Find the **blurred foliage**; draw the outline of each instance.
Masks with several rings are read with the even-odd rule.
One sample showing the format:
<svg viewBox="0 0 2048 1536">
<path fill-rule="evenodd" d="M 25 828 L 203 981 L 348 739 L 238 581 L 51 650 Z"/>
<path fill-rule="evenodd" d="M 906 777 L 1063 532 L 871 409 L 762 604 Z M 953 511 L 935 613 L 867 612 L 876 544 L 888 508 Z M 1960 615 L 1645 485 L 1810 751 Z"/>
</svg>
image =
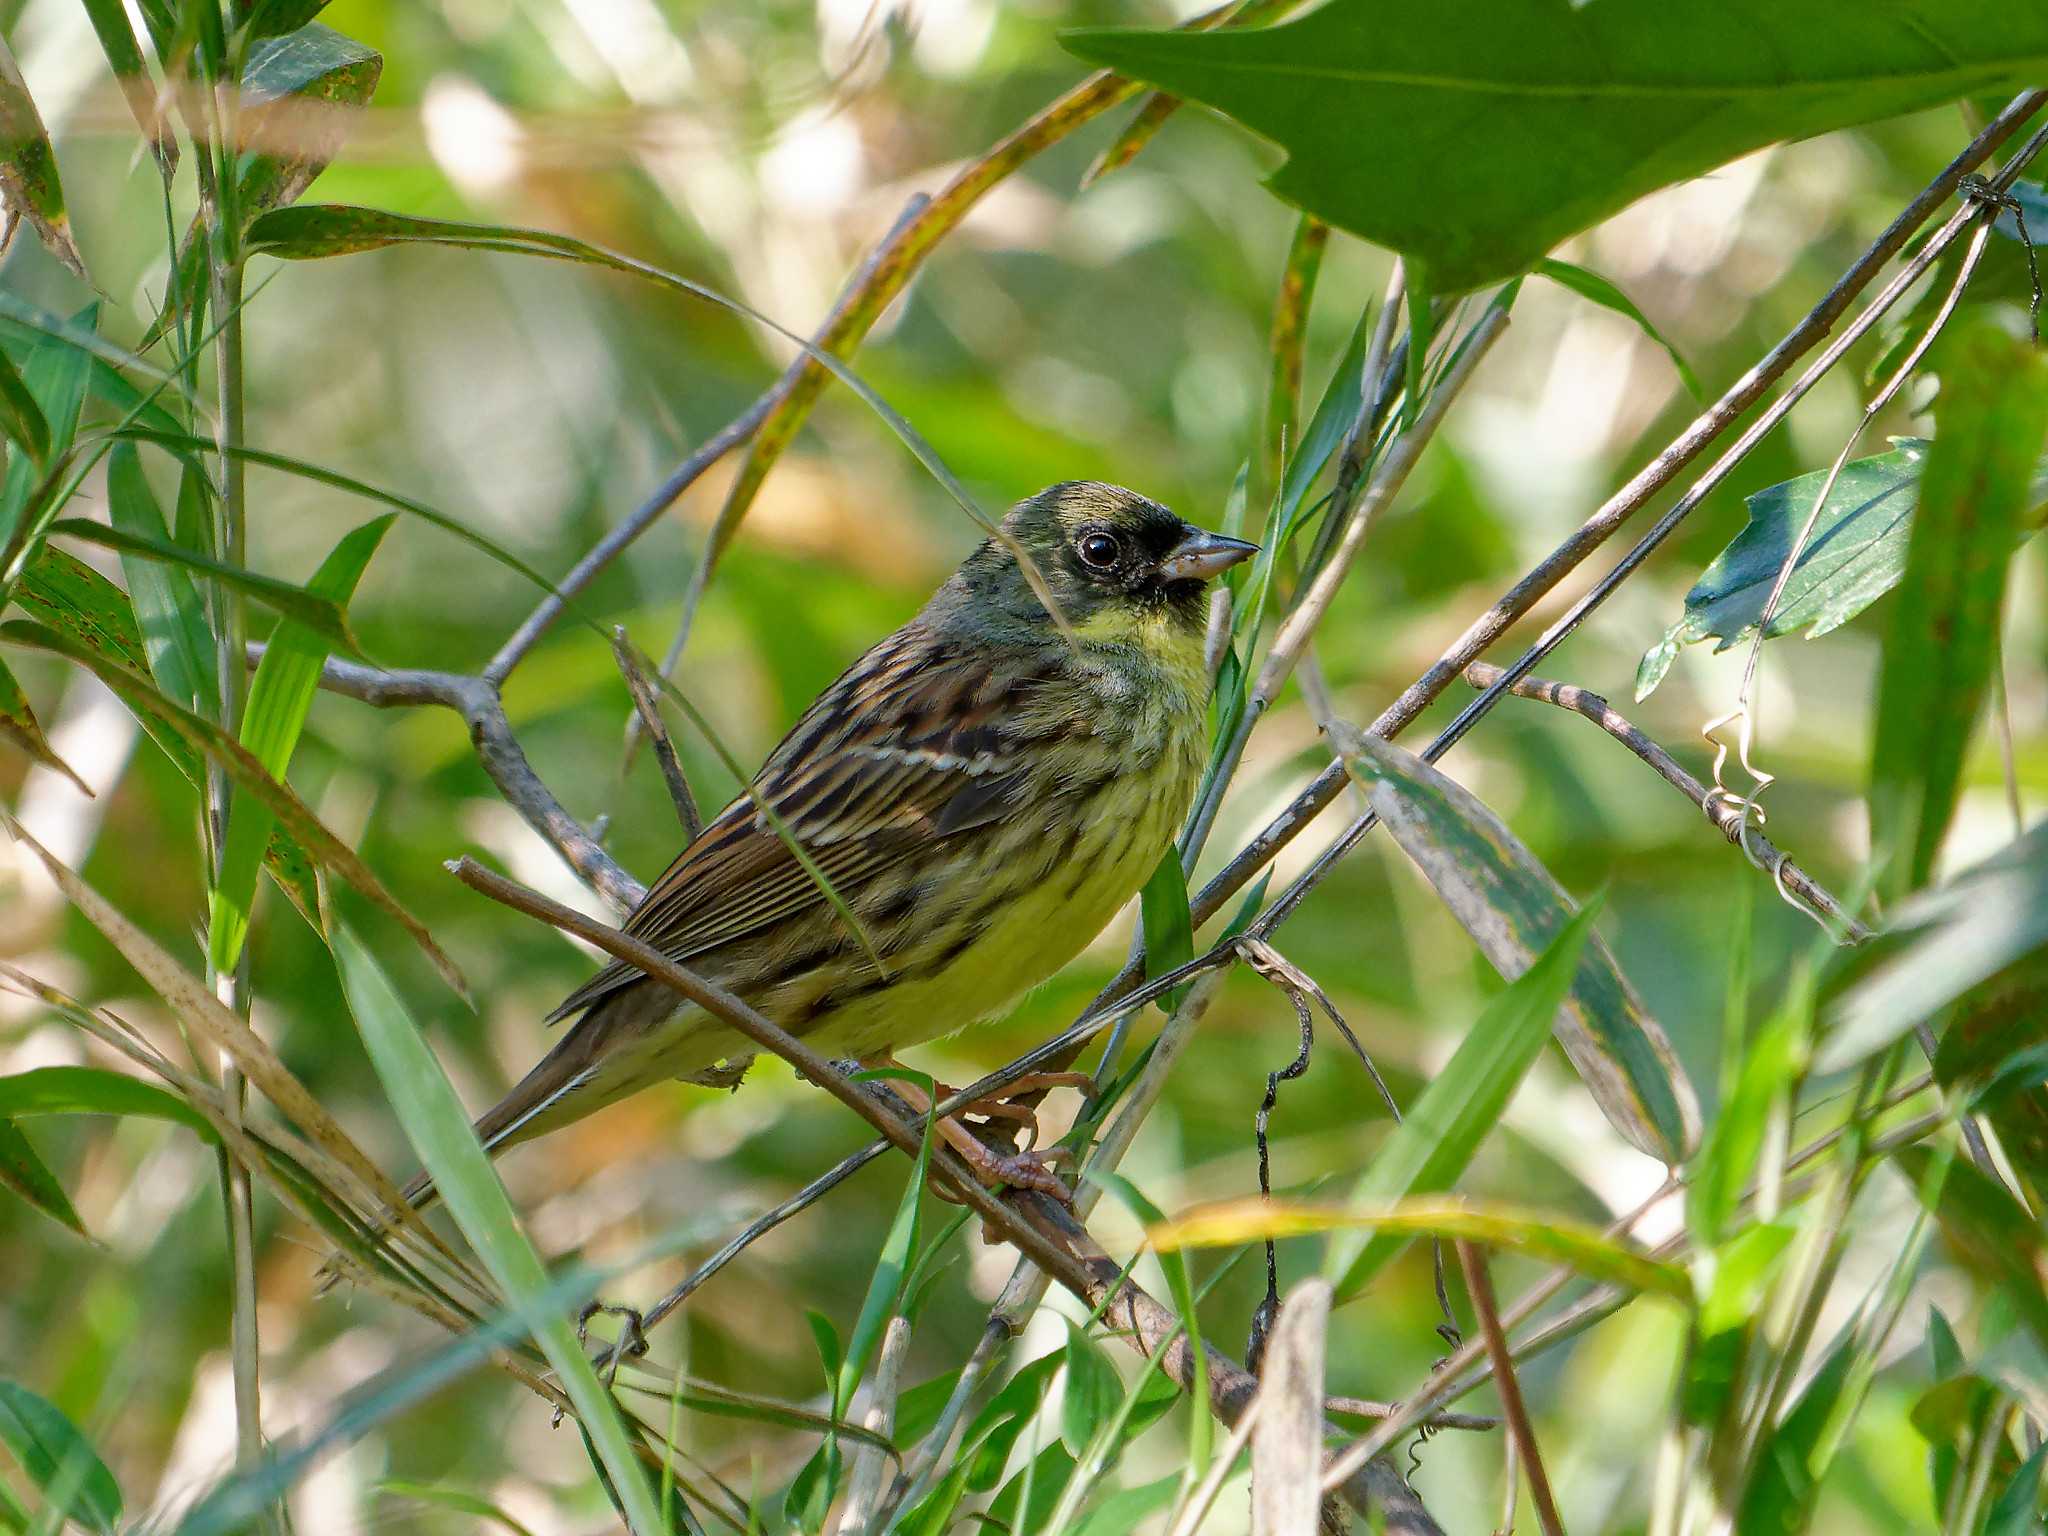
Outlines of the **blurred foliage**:
<svg viewBox="0 0 2048 1536">
<path fill-rule="evenodd" d="M 348 114 L 345 135 L 255 147 L 241 211 L 308 200 L 553 232 L 649 261 L 806 333 L 912 195 L 997 141 L 1081 75 L 1062 28 L 1173 22 L 1095 0 L 333 0 L 319 25 L 352 43 L 290 78 Z M 1655 331 L 1603 299 L 1539 283 L 1369 543 L 1318 632 L 1313 655 L 1338 714 L 1367 720 L 1695 411 L 1664 344 L 1725 389 L 1814 303 L 1974 126 L 1954 107 L 1755 154 L 1637 203 L 1560 248 Z M 1129 163 L 1082 188 L 1134 102 L 1028 163 L 945 240 L 862 347 L 859 374 L 938 451 L 985 511 L 1062 478 L 1130 484 L 1213 526 L 1241 464 L 1260 464 L 1274 292 L 1298 218 L 1259 185 L 1277 156 L 1209 113 L 1181 109 Z M 324 263 L 253 259 L 247 271 L 245 440 L 442 512 L 551 579 L 640 502 L 693 446 L 742 410 L 793 356 L 768 328 L 616 273 L 521 255 L 399 246 Z M 1694 1209 L 1704 1302 L 1637 1302 L 1521 1373 L 1568 1527 L 1643 1530 L 1650 1518 L 1650 1425 L 1731 1412 L 1723 1378 L 1759 1297 L 1804 1252 L 1784 1222 L 1729 1226 L 1731 1193 L 1784 1134 L 1817 1019 L 1870 1013 L 1866 978 L 1829 1003 L 1803 916 L 1639 764 L 1578 719 L 1509 698 L 1448 764 L 1568 892 L 1607 889 L 1601 926 L 1619 968 L 1705 1101 L 1714 1207 Z M 2038 1213 L 1923 1154 L 1836 1189 L 1842 1297 L 1749 1485 L 1758 1516 L 1832 1532 L 1928 1530 L 1976 1490 L 1984 1518 L 2027 1529 L 2014 1408 L 2048 1408 Z M 90 1239 L 0 1198 L 0 1369 L 12 1418 L 92 1447 L 68 1486 L 88 1526 L 187 1504 L 233 1464 L 229 1273 L 214 1152 L 182 1124 L 0 1106 Z M 55 156 L 28 187 L 32 217 L 57 240 L 16 239 L 0 261 L 0 427 L 11 438 L 0 537 L 56 511 L 37 500 L 82 408 L 100 426 L 132 414 L 158 448 L 91 468 L 73 513 L 157 518 L 154 535 L 198 548 L 179 460 L 136 389 L 23 317 L 67 315 L 122 349 L 154 332 L 167 292 L 212 304 L 198 241 L 192 154 L 167 188 L 137 129 L 146 109 L 101 53 L 110 13 L 74 0 L 0 0 L 0 26 Z M 484 774 L 460 718 L 312 697 L 290 781 L 468 979 L 473 1011 L 435 979 L 429 960 L 354 890 L 329 893 L 365 940 L 356 975 L 384 974 L 469 1104 L 492 1101 L 548 1044 L 539 1020 L 589 974 L 579 946 L 478 899 L 441 867 L 465 852 L 594 911 L 597 904 L 520 821 Z M 676 681 L 744 764 L 869 642 L 911 615 L 978 532 L 890 430 L 844 388 L 829 389 L 744 524 L 709 590 Z M 542 1255 L 605 1268 L 689 1232 L 686 1252 L 611 1274 L 605 1294 L 642 1303 L 784 1194 L 866 1140 L 862 1127 L 776 1063 L 742 1093 L 650 1092 L 515 1154 L 501 1168 Z M 87 671 L 11 645 L 0 673 L 0 797 L 113 905 L 195 971 L 206 929 L 197 757 L 155 721 L 148 732 Z M 575 1429 L 488 1371 L 453 1370 L 316 1467 L 289 1494 L 302 1536 L 380 1529 L 602 1529 L 612 1517 Z M 621 624 L 659 656 L 733 468 L 696 486 L 580 598 L 509 680 L 506 707 L 526 754 L 579 818 L 608 817 L 607 847 L 651 879 L 680 835 L 646 754 L 622 772 L 628 701 L 607 640 Z M 904 1263 L 904 1165 L 891 1157 L 748 1251 L 652 1337 L 696 1379 L 826 1410 L 818 1344 L 874 1341 L 861 1321 L 878 1275 Z M 1362 1039 L 1402 1105 L 1438 1077 L 1504 983 L 1390 840 L 1376 837 L 1334 870 L 1278 941 Z M 1070 1299 L 1036 1315 L 1014 1358 L 1034 1362 L 970 1416 L 961 1487 L 1035 1528 L 1091 1453 L 1126 1501 L 1098 1529 L 1162 1506 L 1157 1484 L 1187 1466 L 1190 1417 L 1076 1327 Z M 1781 614 L 1779 629 L 1827 615 L 1767 651 L 1760 714 L 1773 836 L 1835 890 L 1862 890 L 1878 673 L 1896 601 Z M 1867 338 L 1546 671 L 1624 697 L 1638 658 L 1746 523 L 1745 497 L 1783 525 L 1862 405 L 1858 379 L 1900 353 L 1891 334 Z M 1296 1020 L 1274 989 L 1241 969 L 1225 983 L 1123 1170 L 1156 1206 L 1174 1212 L 1257 1188 L 1252 1116 Z M 2024 545 L 2008 579 L 1995 718 L 2010 718 L 2010 784 L 1995 729 L 1945 774 L 1939 877 L 1971 870 L 1934 931 L 1979 927 L 2040 863 L 2015 874 L 1986 857 L 2048 803 L 2048 565 Z M 426 1357 L 447 1334 L 364 1291 L 324 1293 L 305 1227 L 268 1196 L 255 1203 L 265 1429 L 308 1429 L 384 1368 Z M 402 1180 L 410 1149 L 324 939 L 266 883 L 246 951 L 255 1021 L 320 1105 Z M 377 663 L 477 670 L 531 610 L 537 589 L 476 545 L 404 516 L 385 535 L 347 607 L 347 634 Z M 1601 1119 L 1560 1053 L 1539 1057 L 1459 1187 L 1577 1228 L 1601 1227 L 1647 1198 L 1666 1172 Z M 179 1022 L 16 844 L 0 845 L 0 960 L 130 1022 L 179 1062 Z M 1429 1252 L 1411 1244 L 1329 1325 L 1330 1392 L 1369 1398 L 1407 1393 L 1443 1352 Z M 92 546 L 44 554 L 11 616 L 55 624 L 117 578 L 137 601 L 112 660 L 172 692 L 210 656 L 145 614 L 206 574 Z M 1276 1191 L 1350 1188 L 1393 1126 L 1346 1052 L 1320 1046 L 1271 1122 Z M 1010 1270 L 970 1232 L 922 1252 L 899 1428 L 928 1424 Z M 249 466 L 246 567 L 299 592 L 379 507 L 290 472 Z M 1056 1031 L 1119 966 L 1130 916 L 1003 1022 L 916 1052 L 919 1066 L 963 1083 Z M 693 1464 L 767 1509 L 825 1452 L 816 1433 L 694 1406 L 680 1416 Z M 1297 688 L 1252 736 L 1198 882 L 1329 759 Z M 1988 971 L 1889 950 L 1934 1007 L 1955 1008 L 1955 1041 L 2040 1033 L 2038 956 L 2001 951 Z M 1306 322 L 1304 420 L 1385 290 L 1389 259 L 1342 234 L 1331 237 Z M 1451 1529 L 1498 1517 L 1500 1436 L 1445 1434 L 1414 1442 L 1415 1485 Z M 1696 735 L 1735 693 L 1742 651 L 1665 657 L 1666 683 L 1633 718 L 1700 773 Z M 0 989 L 0 1079 L 111 1062 L 49 998 Z M 2034 1068 L 1958 1048 L 1940 1072 L 2038 1164 L 2044 1120 Z M 1205 1335 L 1235 1354 L 1262 1293 L 1262 1276 L 1217 1252 L 1188 1258 Z M 1821 1077 L 1798 1130 L 1855 1129 L 1860 1062 Z M 61 1462 L 0 1462 L 0 1530 L 65 1474 Z M 718 753 L 689 729 L 681 765 L 706 806 L 737 791 Z M 1867 439 L 1927 437 L 1927 392 L 1908 390 Z M 2025 301 L 2016 241 L 1994 236 L 1987 297 Z M 1278 1246 L 1283 1281 L 1317 1271 L 1323 1244 L 1295 1235 Z M 1282 880 L 1359 802 L 1348 798 L 1279 862 Z M 188 310 L 152 355 L 161 364 L 207 338 Z M 210 361 L 148 403 L 212 399 Z M 1136 1221 L 1107 1203 L 1097 1228 L 1132 1250 Z M 1241 1525 L 1243 1497 L 1226 1492 L 1208 1527 Z M 309 624 L 256 634 L 325 651 Z M 1511 1297 L 1536 1261 L 1497 1255 Z M 280 33 L 313 8 L 270 0 Z"/>
</svg>

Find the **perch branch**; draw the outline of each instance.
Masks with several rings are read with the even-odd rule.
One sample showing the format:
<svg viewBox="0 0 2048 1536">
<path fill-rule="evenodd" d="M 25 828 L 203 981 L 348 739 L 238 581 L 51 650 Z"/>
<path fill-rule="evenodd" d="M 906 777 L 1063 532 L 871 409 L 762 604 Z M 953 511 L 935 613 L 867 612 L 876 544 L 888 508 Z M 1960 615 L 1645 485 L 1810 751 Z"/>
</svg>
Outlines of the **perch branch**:
<svg viewBox="0 0 2048 1536">
<path fill-rule="evenodd" d="M 1685 795 L 1732 845 L 1743 845 L 1744 823 L 1740 802 L 1715 794 L 1680 765 L 1667 750 L 1614 710 L 1603 697 L 1576 685 L 1525 675 L 1509 689 L 1517 696 L 1548 703 L 1584 716 L 1626 747 L 1668 783 Z M 1831 893 L 1751 824 L 1745 850 L 1772 874 L 1781 887 L 1830 923 L 1851 943 L 1861 943 L 1870 936 L 1869 930 L 1848 913 Z M 1505 672 L 1490 663 L 1474 662 L 1462 674 L 1469 685 L 1482 690 L 1491 687 Z"/>
</svg>

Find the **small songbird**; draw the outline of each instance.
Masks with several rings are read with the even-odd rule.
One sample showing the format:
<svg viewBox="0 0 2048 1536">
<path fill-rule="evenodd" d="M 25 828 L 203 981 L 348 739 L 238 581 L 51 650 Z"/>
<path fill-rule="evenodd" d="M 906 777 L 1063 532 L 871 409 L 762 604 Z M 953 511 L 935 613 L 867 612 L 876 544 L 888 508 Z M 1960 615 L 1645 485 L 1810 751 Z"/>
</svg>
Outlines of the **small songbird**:
<svg viewBox="0 0 2048 1536">
<path fill-rule="evenodd" d="M 1078 954 L 1152 874 L 1186 813 L 1204 761 L 1209 677 L 1203 661 L 1207 581 L 1256 552 L 1256 545 L 1194 528 L 1163 506 L 1123 488 L 1079 481 L 1056 485 L 1017 505 L 910 622 L 865 653 L 808 708 L 753 781 L 666 869 L 628 919 L 624 929 L 727 988 L 829 1057 L 871 1061 L 995 1016 Z M 553 1049 L 475 1126 L 492 1151 L 541 1135 L 661 1080 L 733 1085 L 750 1062 L 750 1041 L 637 969 L 615 960 L 563 1002 L 550 1021 L 581 1015 Z M 759 807 L 767 803 L 859 922 L 856 934 Z M 1044 595 L 1018 562 L 1026 554 Z"/>
</svg>

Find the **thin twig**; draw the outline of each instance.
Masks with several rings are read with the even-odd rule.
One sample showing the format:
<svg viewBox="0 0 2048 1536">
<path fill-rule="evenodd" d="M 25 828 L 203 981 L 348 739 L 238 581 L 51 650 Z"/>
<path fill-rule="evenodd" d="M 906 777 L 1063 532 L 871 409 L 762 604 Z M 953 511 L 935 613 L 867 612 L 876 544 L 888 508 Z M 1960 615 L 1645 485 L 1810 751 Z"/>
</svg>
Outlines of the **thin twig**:
<svg viewBox="0 0 2048 1536">
<path fill-rule="evenodd" d="M 1684 794 L 1731 843 L 1741 847 L 1744 840 L 1744 819 L 1739 802 L 1712 794 L 1709 788 L 1679 765 L 1668 751 L 1615 711 L 1603 697 L 1576 685 L 1525 675 L 1509 689 L 1514 695 L 1551 704 L 1586 717 L 1642 760 L 1667 782 Z M 1871 931 L 1853 917 L 1831 893 L 1752 825 L 1748 827 L 1747 846 L 1783 889 L 1817 914 L 1851 945 L 1869 939 Z M 1474 662 L 1462 674 L 1469 685 L 1479 689 L 1489 688 L 1505 673 L 1491 663 Z"/>
<path fill-rule="evenodd" d="M 1461 1239 L 1454 1243 L 1469 1295 L 1480 1323 L 1486 1350 L 1493 1367 L 1493 1377 L 1517 1455 L 1527 1475 L 1534 1504 L 1545 1536 L 1563 1536 L 1563 1530 L 1505 1337 L 1484 1258 L 1471 1242 Z"/>
<path fill-rule="evenodd" d="M 623 626 L 616 626 L 613 633 L 614 656 L 633 702 L 642 729 L 650 741 L 686 841 L 694 842 L 702 830 L 702 822 L 693 792 L 684 774 L 666 726 L 661 717 L 659 703 L 636 648 L 632 645 Z"/>
</svg>

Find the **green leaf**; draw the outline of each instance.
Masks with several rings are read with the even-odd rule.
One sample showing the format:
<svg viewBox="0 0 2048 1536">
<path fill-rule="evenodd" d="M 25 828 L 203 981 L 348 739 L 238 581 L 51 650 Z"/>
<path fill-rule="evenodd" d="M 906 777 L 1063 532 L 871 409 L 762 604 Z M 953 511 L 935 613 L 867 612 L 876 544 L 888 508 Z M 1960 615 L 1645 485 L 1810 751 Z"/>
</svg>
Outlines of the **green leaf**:
<svg viewBox="0 0 2048 1536">
<path fill-rule="evenodd" d="M 1740 1512 L 1730 1528 L 1747 1536 L 1791 1536 L 1805 1530 L 1836 1443 L 1827 1431 L 1858 1355 L 1857 1331 L 1849 1327 L 1832 1345 L 1821 1367 L 1805 1385 L 1780 1423 L 1767 1429 L 1754 1476 L 1740 1503 Z"/>
<path fill-rule="evenodd" d="M 108 1536 L 118 1528 L 123 1512 L 123 1500 L 117 1483 L 87 1438 L 61 1410 L 33 1392 L 10 1381 L 0 1380 L 0 1443 L 4 1443 L 37 1488 L 54 1501 L 66 1517 Z"/>
<path fill-rule="evenodd" d="M 47 132 L 7 43 L 0 39 L 0 196 L 10 217 L 23 217 L 34 227 L 44 246 L 83 282 L 91 281 L 69 226 L 58 169 Z"/>
<path fill-rule="evenodd" d="M 1178 1249 L 1162 1250 L 1159 1255 L 1176 1311 L 1187 1338 L 1193 1367 L 1187 1395 L 1191 1404 L 1188 1464 L 1182 1482 L 1193 1488 L 1208 1467 L 1212 1452 L 1214 1421 L 1209 1405 L 1207 1354 L 1203 1343 L 1191 1270 L 1185 1254 Z M 1127 1178 L 1109 1169 L 1086 1169 L 1085 1178 L 1115 1195 L 1132 1213 L 1151 1228 L 1165 1223 L 1164 1213 Z"/>
<path fill-rule="evenodd" d="M 1455 782 L 1397 746 L 1333 721 L 1330 736 L 1390 833 L 1422 871 L 1498 972 L 1512 981 L 1567 927 L 1574 907 L 1556 881 L 1486 806 Z M 1646 1009 L 1598 936 L 1592 936 L 1555 1024 L 1559 1042 L 1608 1120 L 1631 1144 L 1668 1163 L 1679 1163 L 1698 1142 L 1698 1111 L 1693 1091 L 1662 1028 Z"/>
<path fill-rule="evenodd" d="M 384 1478 L 374 1485 L 373 1492 L 382 1496 L 402 1499 L 458 1513 L 499 1526 L 516 1536 L 535 1536 L 532 1531 L 499 1506 L 471 1492 L 438 1485 Z"/>
<path fill-rule="evenodd" d="M 2038 1514 L 2044 1471 L 2048 1466 L 2048 1443 L 2033 1452 L 2001 1491 L 1991 1507 L 1983 1527 L 1984 1536 L 2034 1536 L 2040 1529 Z"/>
<path fill-rule="evenodd" d="M 1873 849 L 1892 897 L 1926 884 L 1954 813 L 1966 752 L 1997 658 L 2007 570 L 2033 500 L 2032 479 L 2048 432 L 2048 356 L 2004 331 L 1988 316 L 1944 336 L 1945 374 L 1898 601 L 1892 607 L 1879 683 L 1870 798 Z"/>
<path fill-rule="evenodd" d="M 1281 26 L 1193 32 L 1086 31 L 1063 33 L 1064 44 L 1087 61 L 1215 108 L 1284 148 L 1289 160 L 1267 183 L 1276 195 L 1333 224 L 1405 253 L 1439 294 L 1468 290 L 1524 272 L 1553 246 L 1652 191 L 1699 175 L 1760 147 L 1898 115 L 1974 93 L 2023 90 L 2048 69 L 2048 14 L 1997 0 L 1955 0 L 1933 7 L 1902 0 L 1740 0 L 1726 5 L 1673 7 L 1664 0 L 1451 0 L 1423 7 L 1392 0 L 1332 0 Z M 1399 152 L 1360 154 L 1360 145 L 1403 146 Z"/>
<path fill-rule="evenodd" d="M 23 689 L 12 671 L 0 661 L 0 733 L 35 760 L 65 775 L 83 793 L 90 797 L 92 790 L 73 769 L 54 753 Z"/>
<path fill-rule="evenodd" d="M 92 356 L 68 338 L 53 336 L 43 338 L 29 353 L 20 371 L 25 390 L 38 406 L 48 429 L 47 465 L 55 466 L 71 449 L 84 399 Z M 11 566 L 20 548 L 33 531 L 25 524 L 31 503 L 44 486 L 44 471 L 26 455 L 11 456 L 0 484 L 0 573 L 0 579 Z M 94 329 L 98 306 L 94 304 L 81 311 L 69 324 L 85 331 Z"/>
<path fill-rule="evenodd" d="M 321 866 L 333 870 L 370 901 L 401 924 L 458 994 L 467 992 L 460 974 L 424 925 L 396 899 L 354 850 L 339 840 L 290 789 L 276 780 L 250 752 L 211 723 L 165 697 L 145 678 L 74 639 L 33 622 L 14 620 L 0 623 L 0 638 L 61 654 L 87 667 L 138 713 L 149 716 L 181 740 L 187 750 L 218 761 L 237 785 L 266 806 L 292 836 Z"/>
<path fill-rule="evenodd" d="M 1697 376 L 1678 350 L 1624 292 L 1607 279 L 1582 266 L 1546 257 L 1535 264 L 1534 273 L 1548 278 L 1593 303 L 1620 315 L 1634 324 L 1653 342 L 1666 352 L 1687 391 L 1696 400 L 1704 400 L 1704 392 Z"/>
<path fill-rule="evenodd" d="M 142 1079 L 97 1068 L 78 1066 L 60 1066 L 36 1069 L 0 1078 L 0 1117 L 21 1118 L 43 1115 L 101 1114 L 159 1119 L 185 1126 L 212 1143 L 218 1135 L 204 1116 L 174 1095 Z"/>
<path fill-rule="evenodd" d="M 120 552 L 123 556 L 172 564 L 206 574 L 223 582 L 284 616 L 320 634 L 334 646 L 357 656 L 361 654 L 340 605 L 305 588 L 218 561 L 163 539 L 147 537 L 81 519 L 63 518 L 50 525 L 52 533 L 100 545 Z"/>
<path fill-rule="evenodd" d="M 1148 1230 L 1148 1238 L 1165 1250 L 1183 1247 L 1232 1246 L 1280 1238 L 1367 1229 L 1387 1234 L 1430 1235 L 1468 1240 L 1569 1267 L 1591 1279 L 1690 1302 L 1693 1288 L 1683 1269 L 1647 1256 L 1608 1238 L 1594 1227 L 1516 1208 L 1474 1203 L 1457 1197 L 1421 1196 L 1368 1205 L 1360 1200 L 1341 1205 L 1299 1200 L 1239 1199 L 1196 1211 Z"/>
<path fill-rule="evenodd" d="M 1124 1536 L 1140 1527 L 1148 1517 L 1166 1508 L 1173 1500 L 1180 1486 L 1180 1478 L 1167 1476 L 1149 1483 L 1117 1490 L 1107 1495 L 1072 1528 L 1072 1536 Z"/>
<path fill-rule="evenodd" d="M 1533 964 L 1488 1004 L 1445 1068 L 1436 1075 L 1359 1178 L 1350 1197 L 1359 1206 L 1387 1207 L 1411 1195 L 1448 1191 L 1501 1114 L 1513 1092 L 1550 1037 L 1553 1020 L 1572 983 L 1601 904 L 1597 897 L 1569 921 Z M 1340 1302 L 1356 1296 L 1405 1243 L 1406 1235 L 1345 1233 L 1330 1245 L 1324 1268 Z"/>
<path fill-rule="evenodd" d="M 515 1306 L 546 1294 L 550 1281 L 472 1129 L 469 1117 L 417 1025 L 375 960 L 345 924 L 335 923 L 330 936 L 342 987 L 373 1065 L 399 1121 L 458 1225 L 507 1299 Z M 637 1536 L 651 1536 L 666 1528 L 634 1456 L 621 1413 L 579 1346 L 567 1317 L 556 1311 L 534 1322 L 534 1337 L 571 1400 Z"/>
<path fill-rule="evenodd" d="M 1743 1192 L 1755 1169 L 1774 1110 L 1790 1093 L 1807 1065 L 1811 1005 L 1805 987 L 1795 987 L 1793 997 L 1765 1024 L 1744 1054 L 1736 1083 L 1692 1165 L 1686 1189 L 1686 1215 L 1689 1230 L 1701 1251 L 1714 1251 L 1728 1233 Z"/>
<path fill-rule="evenodd" d="M 168 130 L 158 109 L 157 89 L 146 68 L 129 18 L 120 0 L 83 0 L 84 6 L 116 81 L 141 133 L 150 143 L 164 177 L 174 175 L 179 158 L 175 135 Z"/>
<path fill-rule="evenodd" d="M 353 123 L 355 112 L 368 104 L 381 74 L 383 59 L 376 51 L 320 24 L 308 23 L 289 30 L 288 35 L 265 37 L 250 52 L 242 83 L 242 136 L 247 158 L 239 180 L 238 201 L 244 224 L 260 213 L 294 202 L 337 152 Z M 263 6 L 265 29 L 292 18 L 287 12 L 303 11 L 309 18 L 321 6 L 287 1 Z"/>
<path fill-rule="evenodd" d="M 1954 1157 L 1937 1185 L 1931 1177 L 1935 1153 L 1924 1145 L 1896 1148 L 1893 1158 L 1938 1221 L 1949 1244 L 1966 1267 L 1981 1278 L 2000 1286 L 2040 1345 L 2048 1348 L 2048 1232 L 2017 1202 L 2003 1185 L 1981 1172 L 1965 1158 Z"/>
<path fill-rule="evenodd" d="M 0 1185 L 10 1189 L 35 1208 L 81 1236 L 86 1235 L 82 1222 L 56 1178 L 43 1162 L 26 1136 L 8 1119 L 0 1118 Z"/>
<path fill-rule="evenodd" d="M 47 467 L 50 447 L 50 431 L 41 409 L 12 362 L 0 352 L 0 429 L 38 467 Z"/>
<path fill-rule="evenodd" d="M 1168 974 L 1193 959 L 1193 925 L 1185 876 L 1177 849 L 1169 847 L 1141 892 L 1141 910 L 1145 948 L 1144 955 L 1147 980 Z M 1171 990 L 1155 1001 L 1159 1009 L 1170 1016 L 1180 1006 L 1189 989 L 1185 985 Z"/>
<path fill-rule="evenodd" d="M 1868 968 L 1827 1009 L 1829 1033 L 1816 1057 L 1816 1067 L 1830 1072 L 1863 1060 L 1970 990 L 2048 945 L 2048 823 L 2043 823 L 1988 859 L 1961 872 L 1940 887 L 1901 903 Z"/>
<path fill-rule="evenodd" d="M 843 1416 L 891 1318 L 901 1312 L 921 1229 L 920 1217 L 931 1149 L 930 1123 L 873 1270 L 864 1300 L 834 1382 L 834 1417 Z M 934 1085 L 926 1085 L 927 1096 L 938 1098 Z"/>
<path fill-rule="evenodd" d="M 241 743 L 272 777 L 282 782 L 304 725 L 330 647 L 324 634 L 302 624 L 287 621 L 272 635 L 250 686 L 240 733 Z M 231 971 L 238 962 L 252 913 L 257 872 L 275 829 L 275 817 L 260 803 L 239 797 L 232 805 L 220 870 L 211 897 L 208 936 L 209 958 L 217 971 Z M 339 607 L 347 602 L 396 515 L 386 514 L 349 532 L 322 563 L 305 590 Z"/>
<path fill-rule="evenodd" d="M 329 0 L 233 0 L 234 13 L 239 23 L 246 27 L 251 36 L 261 38 L 293 33 L 306 26 L 325 8 Z"/>
<path fill-rule="evenodd" d="M 109 511 L 116 532 L 137 542 L 137 549 L 121 548 L 122 567 L 152 675 L 168 696 L 189 707 L 216 712 L 220 696 L 214 641 L 203 600 L 183 564 L 140 552 L 172 547 L 165 521 L 141 468 L 134 444 L 123 442 L 112 448 L 107 469 Z M 54 525 L 54 531 L 69 532 L 69 520 Z"/>
<path fill-rule="evenodd" d="M 1080 1459 L 1100 1428 L 1115 1414 L 1124 1396 L 1123 1382 L 1099 1344 L 1089 1337 L 1085 1329 L 1070 1321 L 1062 1391 L 1061 1438 L 1068 1450 Z"/>
</svg>

